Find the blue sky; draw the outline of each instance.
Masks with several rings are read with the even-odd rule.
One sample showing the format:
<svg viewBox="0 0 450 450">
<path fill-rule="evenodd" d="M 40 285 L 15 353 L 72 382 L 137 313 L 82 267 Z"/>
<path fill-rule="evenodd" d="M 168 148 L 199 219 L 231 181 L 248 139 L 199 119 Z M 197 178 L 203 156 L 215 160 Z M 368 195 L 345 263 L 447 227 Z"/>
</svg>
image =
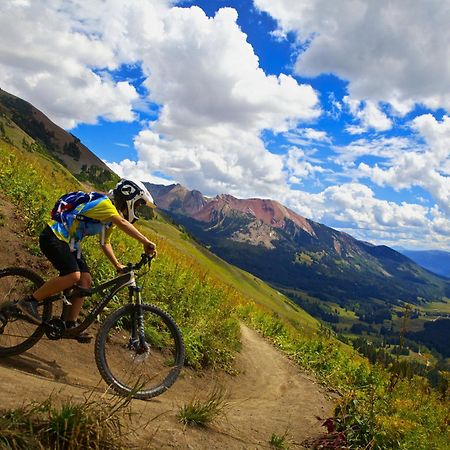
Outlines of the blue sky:
<svg viewBox="0 0 450 450">
<path fill-rule="evenodd" d="M 340 0 L 241 0 L 237 1 L 99 0 L 11 0 L 0 3 L 0 87 L 31 102 L 58 124 L 71 131 L 122 176 L 163 183 L 177 182 L 210 196 L 226 192 L 241 198 L 260 197 L 276 199 L 304 216 L 374 243 L 411 248 L 434 248 L 450 250 L 450 96 L 448 88 L 450 84 L 450 2 L 439 0 Z"/>
</svg>

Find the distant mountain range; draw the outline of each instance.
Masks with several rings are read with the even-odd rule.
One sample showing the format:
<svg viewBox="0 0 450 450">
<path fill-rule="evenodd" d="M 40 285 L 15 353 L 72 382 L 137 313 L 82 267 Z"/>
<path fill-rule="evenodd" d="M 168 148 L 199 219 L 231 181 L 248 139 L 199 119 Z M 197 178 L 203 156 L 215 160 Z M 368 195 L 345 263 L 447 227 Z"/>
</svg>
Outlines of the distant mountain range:
<svg viewBox="0 0 450 450">
<path fill-rule="evenodd" d="M 346 305 L 351 304 L 376 305 L 381 301 L 393 304 L 404 302 L 417 303 L 440 299 L 444 296 L 450 296 L 450 282 L 425 270 L 408 257 L 386 246 L 378 246 L 358 240 L 349 235 L 303 217 L 276 201 L 264 199 L 240 199 L 224 194 L 211 198 L 206 197 L 196 190 L 191 191 L 178 184 L 167 186 L 147 184 L 159 208 L 168 213 L 176 222 L 180 223 L 196 238 L 225 260 L 254 274 L 295 298 L 296 292 L 301 291 L 320 299 Z"/>
<path fill-rule="evenodd" d="M 450 278 L 450 252 L 438 250 L 410 250 L 398 247 L 396 250 L 414 261 L 418 264 L 430 271 L 442 276 Z"/>
</svg>

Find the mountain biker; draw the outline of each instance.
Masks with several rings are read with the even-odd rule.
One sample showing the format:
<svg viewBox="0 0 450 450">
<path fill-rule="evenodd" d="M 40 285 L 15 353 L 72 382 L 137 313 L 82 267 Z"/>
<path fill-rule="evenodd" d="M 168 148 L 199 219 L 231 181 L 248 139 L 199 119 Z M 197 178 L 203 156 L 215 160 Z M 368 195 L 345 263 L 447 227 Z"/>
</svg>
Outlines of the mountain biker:
<svg viewBox="0 0 450 450">
<path fill-rule="evenodd" d="M 156 254 L 156 245 L 137 230 L 132 224 L 137 220 L 136 209 L 145 204 L 151 207 L 155 207 L 153 199 L 151 195 L 142 183 L 123 179 L 107 194 L 96 194 L 94 200 L 78 205 L 71 211 L 64 212 L 64 221 L 60 222 L 55 220 L 50 221 L 42 232 L 39 239 L 40 247 L 44 254 L 59 272 L 59 276 L 51 279 L 45 283 L 31 295 L 17 302 L 17 308 L 32 322 L 38 324 L 42 323 L 42 319 L 37 309 L 41 301 L 50 296 L 76 285 L 87 289 L 91 287 L 92 279 L 87 265 L 80 251 L 80 242 L 85 236 L 100 235 L 100 244 L 103 251 L 118 272 L 125 267 L 117 259 L 110 243 L 111 230 L 116 226 L 130 236 L 143 244 L 145 253 L 151 255 Z M 77 326 L 77 319 L 83 304 L 84 297 L 71 298 L 72 304 L 65 319 L 66 328 L 71 328 Z M 92 337 L 87 332 L 85 338 Z"/>
</svg>

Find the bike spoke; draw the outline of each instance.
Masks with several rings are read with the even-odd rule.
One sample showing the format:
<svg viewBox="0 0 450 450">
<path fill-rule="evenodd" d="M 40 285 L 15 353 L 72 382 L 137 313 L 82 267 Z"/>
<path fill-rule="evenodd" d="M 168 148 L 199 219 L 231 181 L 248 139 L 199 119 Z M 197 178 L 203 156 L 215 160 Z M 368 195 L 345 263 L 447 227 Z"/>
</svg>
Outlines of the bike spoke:
<svg viewBox="0 0 450 450">
<path fill-rule="evenodd" d="M 170 322 L 164 319 L 147 305 L 142 306 L 142 323 L 144 332 L 143 336 L 139 336 L 139 321 L 135 316 L 135 308 L 131 307 L 126 310 L 126 314 L 121 315 L 115 320 L 108 323 L 104 332 L 104 341 L 103 359 L 106 370 L 114 388 L 122 392 L 137 393 L 140 398 L 152 397 L 163 392 L 173 383 L 181 368 L 184 358 L 184 351 L 178 329 Z"/>
<path fill-rule="evenodd" d="M 41 337 L 43 332 L 42 327 L 32 323 L 18 312 L 15 303 L 31 294 L 42 284 L 42 280 L 35 273 L 25 269 L 8 269 L 0 272 L 0 313 L 1 317 L 0 330 L 0 356 L 7 356 L 20 353 L 31 347 Z M 41 313 L 46 316 L 50 314 L 51 305 L 44 308 L 40 308 Z"/>
</svg>

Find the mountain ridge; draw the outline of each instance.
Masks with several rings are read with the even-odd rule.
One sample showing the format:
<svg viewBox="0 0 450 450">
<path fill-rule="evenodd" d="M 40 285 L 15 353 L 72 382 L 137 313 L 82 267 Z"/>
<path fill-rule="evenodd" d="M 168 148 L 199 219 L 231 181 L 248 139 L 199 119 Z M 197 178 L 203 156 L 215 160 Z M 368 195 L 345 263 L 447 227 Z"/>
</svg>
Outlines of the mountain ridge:
<svg viewBox="0 0 450 450">
<path fill-rule="evenodd" d="M 0 88 L 0 118 L 3 117 L 10 125 L 14 124 L 27 135 L 27 145 L 37 144 L 51 154 L 57 161 L 61 163 L 76 177 L 81 181 L 85 181 L 99 185 L 117 178 L 116 174 L 98 157 L 85 146 L 77 137 L 61 128 L 53 122 L 41 111 L 36 108 L 30 103 L 5 91 Z"/>
<path fill-rule="evenodd" d="M 444 277 L 450 280 L 450 252 L 441 250 L 411 250 L 402 248 L 398 248 L 397 251 L 403 254 L 411 259 L 421 266 L 430 271 L 436 274 Z"/>
<path fill-rule="evenodd" d="M 406 256 L 385 245 L 376 245 L 358 240 L 352 236 L 301 216 L 280 203 L 269 199 L 239 199 L 228 194 L 222 194 L 209 198 L 196 191 L 191 191 L 178 184 L 163 186 L 147 184 L 158 206 L 178 221 L 197 238 L 224 259 L 252 273 L 280 289 L 288 290 L 299 290 L 328 301 L 336 301 L 341 304 L 362 302 L 373 303 L 380 299 L 393 304 L 404 302 L 418 303 L 434 300 L 450 295 L 449 283 L 423 269 Z M 267 261 L 273 262 L 273 267 L 268 267 Z"/>
</svg>

